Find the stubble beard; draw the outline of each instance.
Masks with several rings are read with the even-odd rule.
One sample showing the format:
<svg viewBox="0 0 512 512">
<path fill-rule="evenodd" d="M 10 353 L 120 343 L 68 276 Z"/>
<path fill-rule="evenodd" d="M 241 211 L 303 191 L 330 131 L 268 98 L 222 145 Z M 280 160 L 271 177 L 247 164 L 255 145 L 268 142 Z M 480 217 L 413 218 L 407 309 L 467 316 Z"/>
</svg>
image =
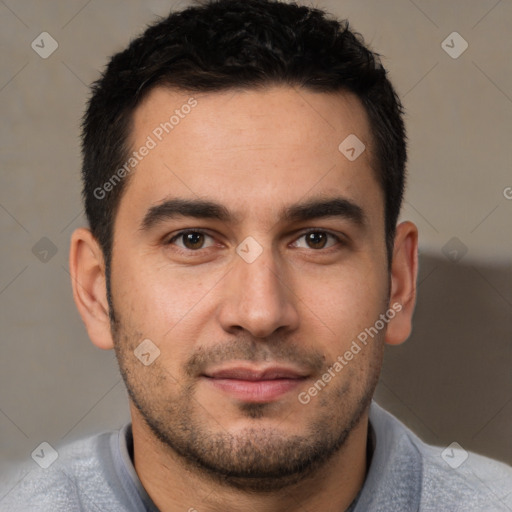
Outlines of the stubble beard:
<svg viewBox="0 0 512 512">
<path fill-rule="evenodd" d="M 368 409 L 377 383 L 383 355 L 382 341 L 375 339 L 369 367 L 373 370 L 366 373 L 366 381 L 356 393 L 353 388 L 354 380 L 361 377 L 355 371 L 339 384 L 333 382 L 316 397 L 318 403 L 313 402 L 303 407 L 317 406 L 320 410 L 308 424 L 303 435 L 287 435 L 284 430 L 257 425 L 267 418 L 272 404 L 240 404 L 238 408 L 241 416 L 253 420 L 254 426 L 240 430 L 234 435 L 221 426 L 195 397 L 197 379 L 189 379 L 185 385 L 180 385 L 160 363 L 158 358 L 150 367 L 144 367 L 135 357 L 133 351 L 142 338 L 136 330 L 129 330 L 111 310 L 111 326 L 119 368 L 128 391 L 129 397 L 154 436 L 166 448 L 170 449 L 187 468 L 217 483 L 247 492 L 268 493 L 286 489 L 312 477 L 343 449 L 350 434 Z M 260 340 L 257 345 L 236 342 L 221 353 L 236 355 L 241 359 L 252 352 L 251 360 L 260 360 L 254 351 L 263 346 Z M 290 355 L 297 352 L 297 347 L 289 347 L 281 352 Z M 179 389 L 179 395 L 166 395 L 165 390 Z M 279 349 L 273 344 L 271 350 L 279 356 Z M 350 371 L 349 366 L 342 371 Z"/>
</svg>

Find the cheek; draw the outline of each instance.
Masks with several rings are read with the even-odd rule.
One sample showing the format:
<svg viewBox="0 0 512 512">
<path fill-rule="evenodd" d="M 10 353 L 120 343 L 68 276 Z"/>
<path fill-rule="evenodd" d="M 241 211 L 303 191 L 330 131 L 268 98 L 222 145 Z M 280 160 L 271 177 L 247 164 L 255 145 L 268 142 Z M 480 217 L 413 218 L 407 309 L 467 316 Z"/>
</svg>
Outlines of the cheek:
<svg viewBox="0 0 512 512">
<path fill-rule="evenodd" d="M 387 297 L 387 279 L 382 272 L 377 271 L 376 265 L 356 265 L 346 264 L 328 270 L 309 272 L 304 266 L 296 279 L 298 290 L 297 295 L 323 319 L 329 319 L 335 325 L 357 324 L 359 319 L 369 318 L 369 320 L 380 313 Z"/>
<path fill-rule="evenodd" d="M 297 296 L 302 300 L 297 303 L 303 319 L 302 327 L 315 341 L 318 346 L 323 345 L 322 349 L 328 358 L 332 360 L 345 353 L 359 334 L 374 325 L 380 314 L 385 312 L 387 305 L 387 280 L 375 265 L 369 267 L 365 265 L 347 265 L 338 268 L 332 272 L 321 273 L 317 271 L 312 275 L 303 268 L 301 274 L 296 283 L 298 290 Z"/>
<path fill-rule="evenodd" d="M 151 263 L 152 258 L 148 257 L 131 260 L 127 259 L 117 264 L 115 280 L 113 275 L 113 294 L 116 307 L 137 331 L 143 332 L 145 336 L 167 347 L 170 340 L 177 337 L 187 345 L 189 338 L 194 340 L 194 334 L 200 327 L 201 322 L 197 320 L 198 315 L 205 316 L 205 307 L 214 295 L 215 284 L 219 281 L 221 274 L 216 272 L 200 272 L 197 268 L 179 269 L 168 264 L 162 264 L 161 260 L 156 264 Z"/>
</svg>

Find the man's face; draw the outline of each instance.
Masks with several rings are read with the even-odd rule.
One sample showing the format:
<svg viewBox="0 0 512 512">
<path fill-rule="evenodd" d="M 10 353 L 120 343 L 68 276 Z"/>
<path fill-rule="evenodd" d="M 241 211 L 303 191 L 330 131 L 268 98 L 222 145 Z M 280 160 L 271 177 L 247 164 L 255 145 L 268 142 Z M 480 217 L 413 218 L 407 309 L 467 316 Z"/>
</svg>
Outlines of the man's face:
<svg viewBox="0 0 512 512">
<path fill-rule="evenodd" d="M 372 168 L 372 145 L 367 118 L 358 100 L 350 94 L 329 95 L 282 87 L 256 91 L 195 94 L 196 107 L 183 109 L 179 121 L 168 134 L 157 129 L 188 101 L 191 96 L 157 87 L 135 112 L 132 142 L 133 151 L 147 144 L 149 135 L 156 143 L 131 174 L 116 217 L 112 263 L 111 286 L 115 319 L 113 333 L 118 360 L 137 413 L 166 448 L 205 470 L 229 477 L 233 485 L 268 488 L 298 479 L 334 454 L 357 424 L 371 400 L 381 367 L 384 327 L 341 366 L 332 367 L 351 348 L 353 340 L 388 310 L 389 282 L 384 226 L 384 198 Z M 171 207 L 155 209 L 175 199 L 215 202 L 231 217 L 171 215 Z M 303 203 L 338 200 L 328 217 L 301 210 L 288 218 L 283 213 Z M 337 148 L 351 133 L 363 142 L 367 149 L 352 162 Z M 161 354 L 147 367 L 134 354 L 135 349 L 148 338 Z M 331 379 L 309 391 L 330 369 Z"/>
</svg>

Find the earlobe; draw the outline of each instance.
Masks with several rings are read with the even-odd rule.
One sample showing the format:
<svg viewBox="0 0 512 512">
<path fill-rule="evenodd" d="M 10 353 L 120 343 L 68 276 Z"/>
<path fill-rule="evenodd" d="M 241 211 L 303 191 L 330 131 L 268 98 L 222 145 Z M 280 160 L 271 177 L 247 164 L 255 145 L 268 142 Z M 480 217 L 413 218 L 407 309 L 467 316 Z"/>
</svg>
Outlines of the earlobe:
<svg viewBox="0 0 512 512">
<path fill-rule="evenodd" d="M 106 350 L 114 347 L 110 329 L 109 311 L 107 298 L 104 260 L 101 248 L 89 229 L 79 228 L 72 233 L 69 262 L 74 300 L 92 342 L 98 347 Z"/>
<path fill-rule="evenodd" d="M 416 298 L 416 284 L 418 265 L 418 228 L 411 222 L 407 221 L 397 225 L 391 270 L 391 276 L 390 307 L 394 306 L 399 312 L 388 325 L 385 342 L 392 345 L 397 345 L 405 341 L 410 335 L 412 328 L 412 319 Z"/>
</svg>

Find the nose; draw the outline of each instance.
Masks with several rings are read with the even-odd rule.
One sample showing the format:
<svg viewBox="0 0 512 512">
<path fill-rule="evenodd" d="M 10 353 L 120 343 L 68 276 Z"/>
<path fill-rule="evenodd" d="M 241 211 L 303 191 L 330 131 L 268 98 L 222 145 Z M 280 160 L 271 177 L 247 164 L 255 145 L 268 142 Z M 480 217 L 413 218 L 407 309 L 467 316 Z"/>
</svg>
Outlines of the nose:
<svg viewBox="0 0 512 512">
<path fill-rule="evenodd" d="M 279 329 L 283 331 L 293 330 L 297 328 L 299 321 L 299 317 L 296 304 L 300 300 L 293 294 L 291 279 L 283 264 L 277 262 L 277 258 L 270 249 L 265 248 L 261 254 L 252 262 L 247 261 L 237 255 L 232 268 L 225 277 L 221 304 L 218 310 L 218 319 L 224 330 L 231 333 L 241 329 L 248 331 L 254 338 L 265 338 Z"/>
</svg>

